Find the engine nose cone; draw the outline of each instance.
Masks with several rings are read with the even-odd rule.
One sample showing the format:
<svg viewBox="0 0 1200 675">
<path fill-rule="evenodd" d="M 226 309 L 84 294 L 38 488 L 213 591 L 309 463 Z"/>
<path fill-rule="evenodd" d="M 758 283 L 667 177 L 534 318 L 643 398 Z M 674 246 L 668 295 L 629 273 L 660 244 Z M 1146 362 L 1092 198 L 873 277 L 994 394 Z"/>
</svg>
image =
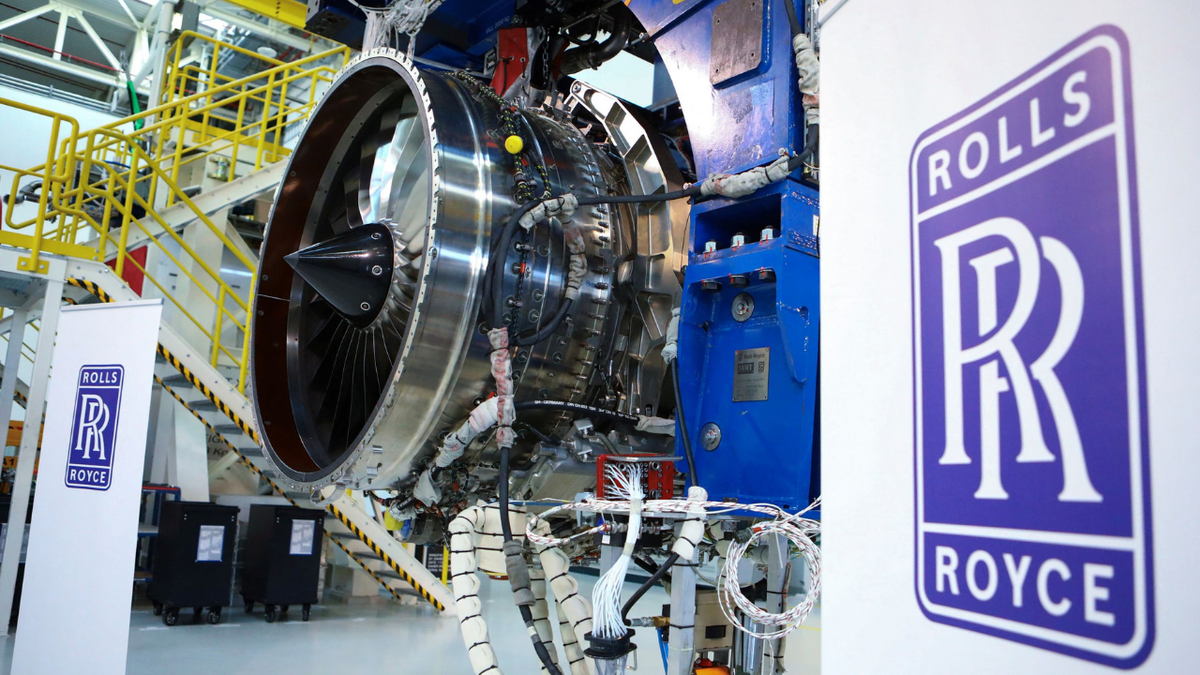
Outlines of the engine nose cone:
<svg viewBox="0 0 1200 675">
<path fill-rule="evenodd" d="M 380 313 L 389 292 L 394 262 L 394 244 L 391 230 L 386 224 L 372 223 L 355 227 L 344 233 L 285 256 L 286 262 L 327 302 L 353 325 L 360 328 L 370 325 Z"/>
</svg>

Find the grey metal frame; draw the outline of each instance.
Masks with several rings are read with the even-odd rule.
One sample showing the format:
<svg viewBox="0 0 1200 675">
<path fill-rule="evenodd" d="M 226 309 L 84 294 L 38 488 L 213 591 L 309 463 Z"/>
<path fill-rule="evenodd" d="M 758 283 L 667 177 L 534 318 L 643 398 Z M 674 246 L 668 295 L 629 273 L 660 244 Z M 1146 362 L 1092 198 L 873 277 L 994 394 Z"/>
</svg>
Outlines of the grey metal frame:
<svg viewBox="0 0 1200 675">
<path fill-rule="evenodd" d="M 0 388 L 0 409 L 6 427 L 11 418 L 13 393 L 18 375 L 21 344 L 26 323 L 36 305 L 41 304 L 41 321 L 25 413 L 25 426 L 21 440 L 9 514 L 9 525 L 5 537 L 5 555 L 0 565 L 0 618 L 6 629 L 13 603 L 16 579 L 24 536 L 24 524 L 28 510 L 33 474 L 41 432 L 41 422 L 43 414 L 66 271 L 66 260 L 46 256 L 49 266 L 47 275 L 33 275 L 15 271 L 17 252 L 10 249 L 0 249 L 0 278 L 24 287 L 19 293 L 24 301 L 17 309 L 10 326 L 10 339 L 6 363 L 14 365 L 6 369 Z"/>
</svg>

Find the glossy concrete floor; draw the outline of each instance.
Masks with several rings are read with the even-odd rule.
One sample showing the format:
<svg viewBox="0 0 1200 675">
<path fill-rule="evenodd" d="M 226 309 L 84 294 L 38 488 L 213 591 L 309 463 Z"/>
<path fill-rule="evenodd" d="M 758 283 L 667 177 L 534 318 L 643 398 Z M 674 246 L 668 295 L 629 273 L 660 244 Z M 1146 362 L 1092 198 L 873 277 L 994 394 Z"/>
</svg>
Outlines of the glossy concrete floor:
<svg viewBox="0 0 1200 675">
<path fill-rule="evenodd" d="M 315 605 L 310 623 L 300 622 L 298 610 L 287 621 L 265 624 L 260 610 L 252 615 L 227 609 L 221 625 L 191 624 L 191 610 L 182 613 L 179 625 L 168 629 L 148 609 L 132 611 L 127 673 L 131 675 L 214 675 L 287 673 L 291 675 L 327 675 L 333 672 L 394 673 L 398 675 L 468 675 L 472 674 L 454 615 L 439 616 L 430 608 L 387 604 Z M 481 592 L 492 641 L 504 672 L 513 675 L 536 675 L 539 666 L 505 583 L 484 582 Z M 789 640 L 785 662 L 789 675 L 817 675 L 820 671 L 820 612 L 819 607 Z M 636 633 L 640 659 L 637 675 L 663 674 L 662 662 L 650 628 Z M 632 615 L 652 615 L 667 600 L 664 592 L 658 588 L 640 600 Z M 0 651 L 0 673 L 9 674 L 14 636 L 6 637 Z M 581 576 L 580 583 L 589 594 L 595 577 Z M 637 586 L 628 584 L 626 596 Z"/>
</svg>

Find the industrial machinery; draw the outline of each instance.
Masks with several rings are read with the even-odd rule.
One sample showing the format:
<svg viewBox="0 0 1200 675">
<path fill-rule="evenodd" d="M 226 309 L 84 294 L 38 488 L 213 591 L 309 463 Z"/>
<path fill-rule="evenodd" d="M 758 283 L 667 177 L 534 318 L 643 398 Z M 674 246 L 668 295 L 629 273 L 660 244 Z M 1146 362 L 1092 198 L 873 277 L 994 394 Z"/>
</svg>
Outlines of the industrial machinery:
<svg viewBox="0 0 1200 675">
<path fill-rule="evenodd" d="M 650 0 L 631 3 L 448 0 L 337 8 L 312 0 L 313 30 L 340 31 L 362 20 L 364 49 L 323 95 L 291 157 L 263 243 L 251 342 L 254 400 L 267 455 L 284 481 L 321 501 L 343 489 L 363 490 L 401 521 L 413 543 L 450 542 L 458 611 L 473 665 L 479 674 L 497 666 L 475 598 L 476 569 L 508 577 L 539 657 L 549 672 L 558 673 L 546 601 L 547 578 L 556 598 L 571 672 L 621 672 L 632 645 L 630 624 L 652 626 L 672 645 L 668 673 L 690 673 L 699 662 L 750 674 L 780 670 L 783 637 L 804 619 L 819 590 L 817 375 L 818 334 L 817 65 L 808 4 L 781 0 Z M 625 50 L 657 63 L 673 82 L 660 105 L 645 110 L 571 76 Z M 718 605 L 740 642 L 694 641 L 695 560 L 719 562 Z M 637 595 L 672 573 L 672 616 L 629 620 L 620 587 L 631 562 L 653 573 Z M 590 604 L 577 594 L 567 566 L 601 561 L 604 573 Z M 791 553 L 804 557 L 809 583 L 798 605 L 785 606 Z M 766 570 L 767 600 L 752 600 L 738 570 L 740 559 Z"/>
</svg>

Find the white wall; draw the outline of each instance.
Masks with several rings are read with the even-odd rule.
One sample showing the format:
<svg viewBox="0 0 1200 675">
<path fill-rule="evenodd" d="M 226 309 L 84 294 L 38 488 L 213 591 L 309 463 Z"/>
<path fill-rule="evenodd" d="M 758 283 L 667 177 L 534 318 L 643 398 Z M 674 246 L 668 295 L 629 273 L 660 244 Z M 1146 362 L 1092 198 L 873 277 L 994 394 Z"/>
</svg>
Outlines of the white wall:
<svg viewBox="0 0 1200 675">
<path fill-rule="evenodd" d="M 1200 511 L 1200 436 L 1196 433 L 1200 398 L 1200 302 L 1200 199 L 1200 130 L 1195 121 L 1200 105 L 1200 7 L 1186 2 L 1131 3 L 1112 0 L 965 2 L 958 0 L 851 0 L 829 21 L 822 36 L 823 91 L 822 134 L 822 438 L 824 501 L 823 669 L 826 674 L 913 673 L 1051 673 L 1067 675 L 1116 671 L 1080 658 L 933 621 L 922 610 L 915 586 L 914 335 L 909 167 L 914 145 L 922 133 L 1019 77 L 1071 41 L 1102 24 L 1114 24 L 1128 37 L 1131 62 L 1141 267 L 1153 537 L 1154 644 L 1138 673 L 1195 673 L 1200 652 L 1195 623 L 1200 600 L 1200 543 L 1193 515 Z M 1091 373 L 1093 388 L 1121 387 L 1122 358 Z M 1121 438 L 1084 447 L 1087 455 L 1122 446 Z M 1034 567 L 1024 600 L 1035 604 Z M 1076 410 L 1080 419 L 1106 415 L 1106 410 Z M 1084 313 L 1091 312 L 1101 298 L 1084 295 Z M 1012 460 L 1011 445 L 1001 445 L 1002 459 Z M 1049 519 L 1051 511 L 1024 515 Z M 1009 463 L 1007 479 L 1021 467 Z"/>
<path fill-rule="evenodd" d="M 48 118 L 0 103 L 0 164 L 25 169 L 45 163 L 52 124 Z M 119 118 L 115 116 L 54 99 L 0 85 L 0 99 L 6 99 L 71 116 L 79 123 L 80 131 L 85 131 L 106 125 Z M 13 191 L 13 172 L 0 170 L 0 197 Z M 15 212 L 18 221 L 27 219 L 36 213 L 36 206 L 22 205 Z M 70 133 L 70 129 L 64 128 L 59 131 L 60 141 Z"/>
</svg>

